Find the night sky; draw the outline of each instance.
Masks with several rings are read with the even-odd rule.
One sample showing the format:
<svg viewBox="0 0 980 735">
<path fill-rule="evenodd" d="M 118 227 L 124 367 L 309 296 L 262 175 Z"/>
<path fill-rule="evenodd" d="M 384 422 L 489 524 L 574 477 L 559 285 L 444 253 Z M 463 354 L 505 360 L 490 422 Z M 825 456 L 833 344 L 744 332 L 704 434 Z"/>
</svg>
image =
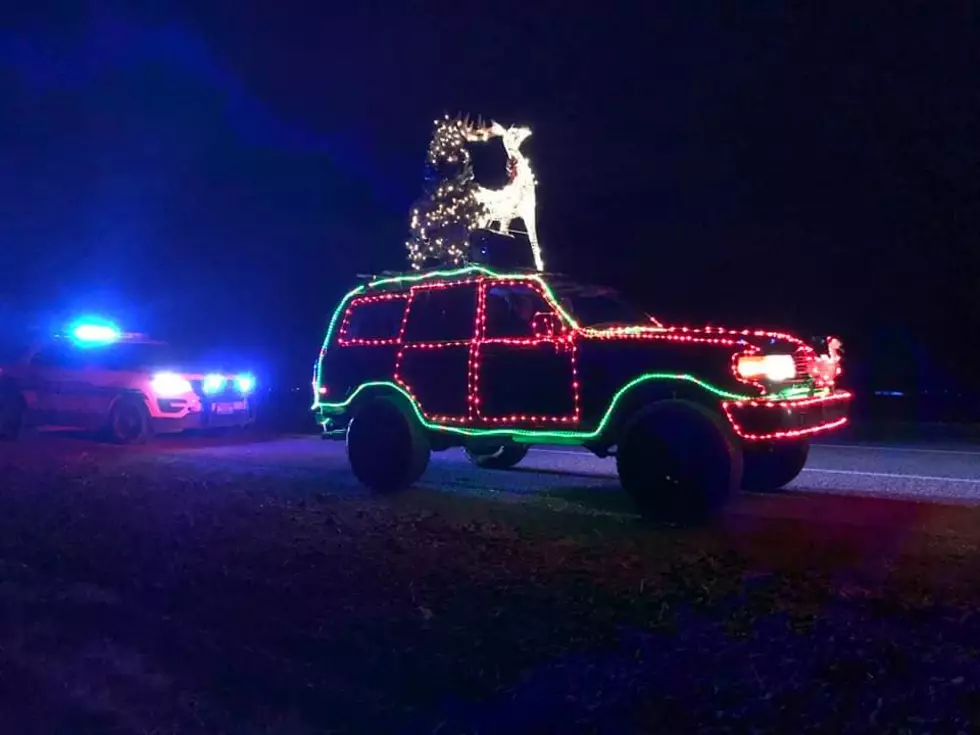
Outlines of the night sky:
<svg viewBox="0 0 980 735">
<path fill-rule="evenodd" d="M 421 193 L 424 156 L 434 117 L 460 111 L 534 128 L 526 147 L 539 178 L 539 229 L 549 267 L 619 286 L 663 320 L 676 322 L 780 326 L 810 334 L 837 333 L 858 357 L 878 356 L 876 370 L 923 355 L 941 371 L 968 381 L 980 362 L 971 354 L 980 324 L 980 6 L 963 3 L 594 3 L 512 0 L 484 3 L 307 2 L 87 3 L 80 1 L 3 11 L 0 38 L 0 309 L 4 324 L 43 324 L 72 311 L 107 310 L 125 325 L 191 345 L 248 354 L 277 376 L 306 381 L 332 306 L 362 272 L 404 268 L 409 204 Z"/>
</svg>

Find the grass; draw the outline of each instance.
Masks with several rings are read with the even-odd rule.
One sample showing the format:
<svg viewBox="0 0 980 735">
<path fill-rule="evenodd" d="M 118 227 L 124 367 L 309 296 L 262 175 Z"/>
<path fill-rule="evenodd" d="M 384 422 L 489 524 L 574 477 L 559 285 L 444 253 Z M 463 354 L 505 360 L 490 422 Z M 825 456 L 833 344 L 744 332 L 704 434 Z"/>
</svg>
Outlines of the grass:
<svg viewBox="0 0 980 735">
<path fill-rule="evenodd" d="M 0 472 L 7 483 L 0 495 L 0 709 L 11 732 L 451 733 L 538 732 L 969 732 L 980 723 L 978 687 L 980 509 L 825 496 L 749 497 L 712 528 L 690 531 L 645 528 L 621 515 L 570 516 L 534 504 L 512 505 L 428 488 L 387 500 L 370 499 L 343 478 L 274 467 L 232 469 L 209 461 L 74 445 L 0 447 Z"/>
</svg>

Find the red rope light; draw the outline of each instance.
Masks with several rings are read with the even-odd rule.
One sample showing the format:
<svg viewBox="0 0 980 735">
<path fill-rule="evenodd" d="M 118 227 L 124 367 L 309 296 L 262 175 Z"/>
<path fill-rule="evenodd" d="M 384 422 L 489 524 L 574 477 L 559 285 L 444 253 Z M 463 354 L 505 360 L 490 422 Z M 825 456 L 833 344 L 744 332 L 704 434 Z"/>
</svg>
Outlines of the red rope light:
<svg viewBox="0 0 980 735">
<path fill-rule="evenodd" d="M 801 357 L 808 369 L 818 359 L 816 351 L 802 340 L 789 334 L 765 330 L 645 326 L 617 327 L 599 329 L 565 324 L 559 334 L 551 337 L 487 337 L 487 290 L 489 286 L 517 286 L 530 289 L 559 313 L 564 313 L 547 288 L 542 287 L 538 280 L 523 278 L 489 278 L 482 276 L 414 284 L 407 291 L 364 295 L 350 299 L 341 321 L 337 342 L 341 346 L 398 346 L 392 379 L 415 401 L 425 419 L 432 422 L 461 425 L 537 424 L 577 426 L 582 419 L 578 358 L 579 340 L 632 340 L 706 344 L 736 348 L 731 360 L 731 373 L 741 382 L 766 391 L 766 386 L 757 379 L 743 378 L 737 371 L 738 358 L 758 354 L 763 351 L 749 340 L 756 338 L 777 340 L 794 346 L 793 354 Z M 564 415 L 543 415 L 519 413 L 502 416 L 487 415 L 481 400 L 480 389 L 484 346 L 498 345 L 532 347 L 549 343 L 570 352 L 572 411 Z M 456 416 L 427 413 L 401 371 L 407 350 L 434 350 L 468 347 L 465 415 Z M 431 289 L 443 289 L 477 283 L 477 304 L 472 337 L 462 339 L 405 343 L 405 332 L 416 294 Z M 763 433 L 753 433 L 744 429 L 733 414 L 732 409 L 780 408 L 793 410 L 821 403 L 851 399 L 850 392 L 812 398 L 776 400 L 769 398 L 722 402 L 723 411 L 739 437 L 748 440 L 796 438 L 840 427 L 848 422 L 846 417 L 804 428 Z M 406 300 L 397 336 L 385 338 L 353 338 L 348 336 L 352 314 L 358 307 L 394 300 Z M 812 375 L 820 388 L 833 385 Z"/>
</svg>

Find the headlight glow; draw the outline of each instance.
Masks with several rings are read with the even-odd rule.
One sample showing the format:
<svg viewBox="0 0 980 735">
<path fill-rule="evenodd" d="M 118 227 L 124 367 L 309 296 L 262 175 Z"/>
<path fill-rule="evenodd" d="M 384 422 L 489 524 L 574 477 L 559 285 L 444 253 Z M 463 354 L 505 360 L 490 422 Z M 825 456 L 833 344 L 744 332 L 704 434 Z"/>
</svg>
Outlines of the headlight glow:
<svg viewBox="0 0 980 735">
<path fill-rule="evenodd" d="M 225 387 L 226 379 L 223 375 L 217 374 L 210 374 L 205 376 L 202 383 L 202 389 L 207 394 L 212 394 L 220 392 Z"/>
<path fill-rule="evenodd" d="M 740 377 L 747 379 L 756 379 L 760 378 L 776 382 L 789 380 L 795 378 L 797 373 L 794 358 L 790 355 L 746 355 L 738 358 L 737 370 Z"/>
<path fill-rule="evenodd" d="M 247 374 L 237 375 L 235 380 L 238 391 L 244 394 L 252 392 L 254 390 L 256 381 L 252 375 Z"/>
<path fill-rule="evenodd" d="M 171 398 L 190 393 L 192 392 L 192 387 L 189 381 L 185 378 L 175 373 L 169 372 L 155 374 L 151 381 L 151 387 L 158 397 L 167 398 Z"/>
</svg>

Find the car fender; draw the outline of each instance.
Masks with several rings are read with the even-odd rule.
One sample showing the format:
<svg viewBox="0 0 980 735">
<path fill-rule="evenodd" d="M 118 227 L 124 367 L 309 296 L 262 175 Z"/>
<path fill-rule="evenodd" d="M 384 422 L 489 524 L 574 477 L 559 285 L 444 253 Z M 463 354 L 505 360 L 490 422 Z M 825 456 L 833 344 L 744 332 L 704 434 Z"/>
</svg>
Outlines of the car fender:
<svg viewBox="0 0 980 735">
<path fill-rule="evenodd" d="M 134 398 L 140 401 L 149 412 L 148 397 L 141 390 L 134 388 L 120 388 L 117 393 L 113 397 L 110 403 L 106 417 L 110 416 L 113 410 L 120 400 L 128 398 Z"/>
<path fill-rule="evenodd" d="M 700 383 L 679 378 L 639 380 L 614 400 L 607 424 L 602 433 L 602 437 L 605 442 L 612 444 L 638 415 L 654 406 L 659 410 L 665 410 L 665 406 L 677 404 L 705 410 L 721 419 L 723 416 L 720 397 Z"/>
<path fill-rule="evenodd" d="M 346 414 L 350 417 L 355 416 L 362 407 L 375 400 L 386 400 L 395 404 L 406 416 L 415 422 L 419 422 L 417 407 L 400 391 L 390 385 L 380 384 L 378 385 L 366 385 L 358 387 L 352 395 L 350 402 L 346 408 Z"/>
<path fill-rule="evenodd" d="M 720 412 L 705 404 L 681 398 L 655 401 L 640 407 L 624 419 L 620 436 L 624 435 L 639 422 L 652 419 L 667 426 L 677 422 L 693 422 L 700 425 L 702 429 L 716 435 L 724 445 L 731 460 L 733 482 L 740 482 L 743 469 L 743 460 L 741 447 L 733 430 Z"/>
</svg>

